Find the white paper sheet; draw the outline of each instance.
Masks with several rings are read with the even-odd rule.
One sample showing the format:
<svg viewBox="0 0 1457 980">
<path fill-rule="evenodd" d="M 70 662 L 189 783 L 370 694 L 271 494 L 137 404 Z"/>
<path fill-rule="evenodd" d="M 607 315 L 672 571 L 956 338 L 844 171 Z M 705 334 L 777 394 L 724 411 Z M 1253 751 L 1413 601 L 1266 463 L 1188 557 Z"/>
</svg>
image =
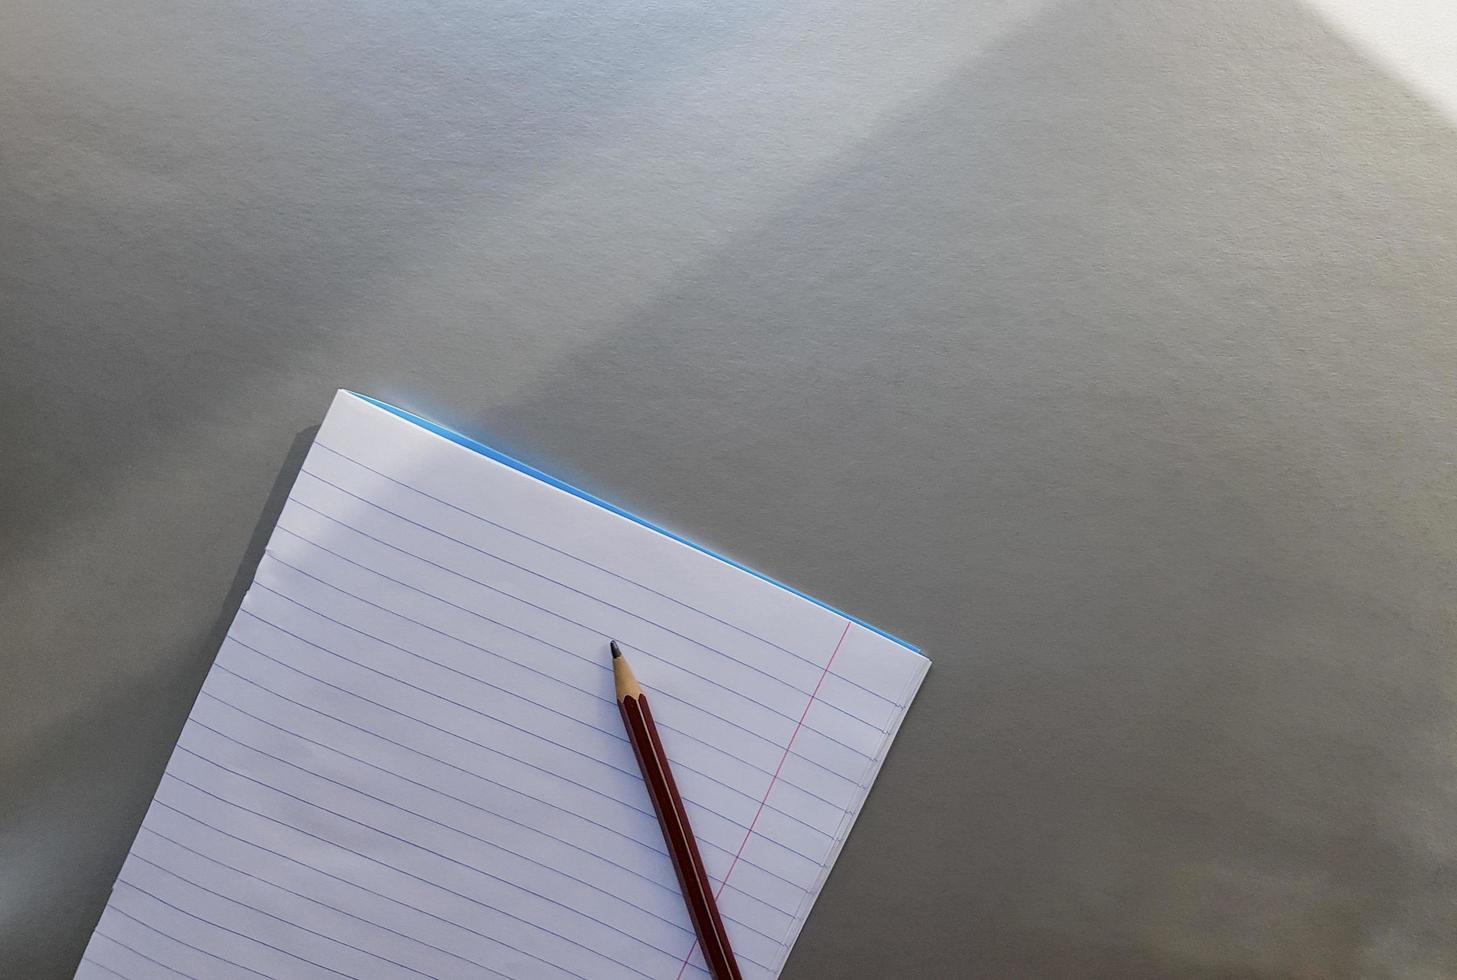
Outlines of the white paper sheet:
<svg viewBox="0 0 1457 980">
<path fill-rule="evenodd" d="M 607 639 L 622 643 L 650 699 L 745 977 L 777 977 L 930 662 L 906 646 L 741 568 L 350 393 L 340 392 L 320 429 L 239 613 L 202 688 L 77 975 L 82 978 L 407 977 L 677 978 L 706 976 L 663 842 L 614 703 Z"/>
</svg>

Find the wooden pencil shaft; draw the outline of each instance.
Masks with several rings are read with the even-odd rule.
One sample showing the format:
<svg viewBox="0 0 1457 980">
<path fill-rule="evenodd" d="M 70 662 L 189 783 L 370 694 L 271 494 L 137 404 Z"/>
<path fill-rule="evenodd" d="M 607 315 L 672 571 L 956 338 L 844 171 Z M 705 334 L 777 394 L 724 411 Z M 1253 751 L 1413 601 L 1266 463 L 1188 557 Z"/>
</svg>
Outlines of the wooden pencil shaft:
<svg viewBox="0 0 1457 980">
<path fill-rule="evenodd" d="M 661 828 L 699 944 L 711 974 L 718 980 L 742 980 L 742 975 L 735 960 L 695 838 L 655 726 L 647 699 L 618 651 L 614 650 L 614 669 L 620 712 Z"/>
</svg>

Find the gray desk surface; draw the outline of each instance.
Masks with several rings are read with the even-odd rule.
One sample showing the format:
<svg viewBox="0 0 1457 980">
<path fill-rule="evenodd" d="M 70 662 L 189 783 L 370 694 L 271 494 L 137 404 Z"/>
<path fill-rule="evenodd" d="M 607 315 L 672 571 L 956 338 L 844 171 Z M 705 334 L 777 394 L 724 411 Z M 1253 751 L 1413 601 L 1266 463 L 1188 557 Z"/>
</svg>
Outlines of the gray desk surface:
<svg viewBox="0 0 1457 980">
<path fill-rule="evenodd" d="M 433 414 L 923 644 L 936 665 L 786 972 L 787 977 L 1111 976 L 1430 977 L 1457 975 L 1456 388 L 1457 140 L 1448 121 L 1293 0 L 886 3 L 882 0 L 346 3 L 11 0 L 0 19 L 0 975 L 67 977 L 95 921 L 308 433 L 337 386 L 359 388 Z"/>
</svg>

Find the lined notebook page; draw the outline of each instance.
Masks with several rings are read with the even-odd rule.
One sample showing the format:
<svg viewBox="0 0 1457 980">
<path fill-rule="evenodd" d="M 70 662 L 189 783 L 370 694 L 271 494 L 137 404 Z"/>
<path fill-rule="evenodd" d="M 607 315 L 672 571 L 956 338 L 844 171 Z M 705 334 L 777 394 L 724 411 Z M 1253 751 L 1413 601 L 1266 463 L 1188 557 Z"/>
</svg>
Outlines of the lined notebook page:
<svg viewBox="0 0 1457 980">
<path fill-rule="evenodd" d="M 671 978 L 707 976 L 648 797 L 615 705 L 607 639 L 621 642 L 647 691 L 744 976 L 777 977 L 930 662 L 909 648 L 812 601 L 350 393 L 339 393 L 318 433 L 246 597 L 198 697 L 77 974 L 81 978 L 424 977 Z"/>
</svg>

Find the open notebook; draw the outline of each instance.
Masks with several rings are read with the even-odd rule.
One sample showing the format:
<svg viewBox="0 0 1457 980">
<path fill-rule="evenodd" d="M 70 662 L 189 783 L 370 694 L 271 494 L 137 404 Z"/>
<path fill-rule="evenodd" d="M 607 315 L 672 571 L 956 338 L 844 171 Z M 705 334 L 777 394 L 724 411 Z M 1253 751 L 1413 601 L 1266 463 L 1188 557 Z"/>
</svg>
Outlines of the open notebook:
<svg viewBox="0 0 1457 980">
<path fill-rule="evenodd" d="M 906 644 L 438 426 L 359 395 L 340 391 L 317 435 L 246 596 L 202 688 L 78 971 L 81 978 L 421 977 L 666 978 L 707 976 L 655 818 L 614 702 L 607 639 L 623 643 L 650 698 L 743 972 L 749 978 L 777 977 L 930 662 Z"/>
</svg>

